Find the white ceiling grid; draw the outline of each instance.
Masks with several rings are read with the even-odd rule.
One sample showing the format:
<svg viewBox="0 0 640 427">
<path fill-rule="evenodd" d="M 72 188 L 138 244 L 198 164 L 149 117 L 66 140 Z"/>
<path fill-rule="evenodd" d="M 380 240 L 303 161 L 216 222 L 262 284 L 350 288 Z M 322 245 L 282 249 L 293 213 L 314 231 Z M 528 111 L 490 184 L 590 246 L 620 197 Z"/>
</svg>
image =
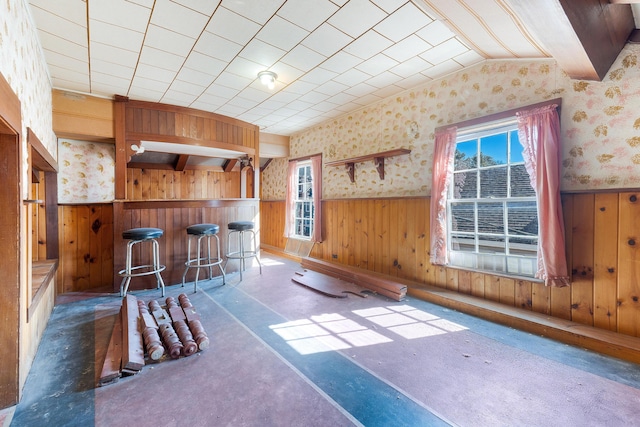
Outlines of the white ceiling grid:
<svg viewBox="0 0 640 427">
<path fill-rule="evenodd" d="M 134 99 L 191 107 L 238 118 L 259 125 L 264 132 L 288 135 L 481 61 L 485 58 L 469 48 L 465 39 L 455 35 L 439 14 L 450 9 L 463 9 L 467 25 L 486 28 L 485 22 L 512 17 L 507 9 L 494 16 L 481 16 L 466 8 L 464 0 L 219 0 L 29 0 L 38 29 L 54 87 L 102 96 L 124 95 Z M 270 90 L 259 83 L 257 72 L 268 69 L 278 74 L 275 90 Z M 516 47 L 491 40 L 507 55 L 515 56 Z M 518 34 L 517 21 L 511 20 L 508 26 Z M 517 44 L 526 36 L 509 36 Z M 478 0 L 484 3 L 503 3 L 496 0 Z"/>
</svg>

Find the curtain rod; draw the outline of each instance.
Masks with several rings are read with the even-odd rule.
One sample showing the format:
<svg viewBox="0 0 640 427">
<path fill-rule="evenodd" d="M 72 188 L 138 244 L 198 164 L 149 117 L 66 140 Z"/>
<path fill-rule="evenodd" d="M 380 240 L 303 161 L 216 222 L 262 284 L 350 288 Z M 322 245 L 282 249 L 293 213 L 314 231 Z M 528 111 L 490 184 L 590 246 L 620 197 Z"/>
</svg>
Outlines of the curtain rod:
<svg viewBox="0 0 640 427">
<path fill-rule="evenodd" d="M 520 107 L 513 109 L 484 116 L 478 117 L 460 122 L 442 126 L 435 128 L 435 132 L 452 127 L 465 128 L 492 121 L 495 121 L 514 116 L 518 112 L 534 108 L 538 108 L 553 104 L 557 104 L 559 109 L 562 103 L 562 98 L 556 98 L 551 100 L 525 106 Z"/>
<path fill-rule="evenodd" d="M 322 156 L 322 153 L 317 153 L 315 154 L 309 155 L 307 156 L 290 159 L 289 158 L 289 162 L 296 161 L 302 161 L 309 160 L 314 157 L 318 156 Z"/>
</svg>

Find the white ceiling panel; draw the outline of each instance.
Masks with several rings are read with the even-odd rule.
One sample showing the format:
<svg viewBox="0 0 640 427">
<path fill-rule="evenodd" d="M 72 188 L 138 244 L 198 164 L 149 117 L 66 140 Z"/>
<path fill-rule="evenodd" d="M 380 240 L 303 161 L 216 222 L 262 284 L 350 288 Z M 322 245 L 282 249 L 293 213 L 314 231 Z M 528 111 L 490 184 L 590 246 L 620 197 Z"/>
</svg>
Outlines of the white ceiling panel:
<svg viewBox="0 0 640 427">
<path fill-rule="evenodd" d="M 29 0 L 53 84 L 57 88 L 111 97 L 115 94 L 148 101 L 175 103 L 248 120 L 266 132 L 287 135 L 312 125 L 411 88 L 493 57 L 546 57 L 520 20 L 504 0 L 319 0 Z M 272 91 L 259 83 L 257 72 L 269 69 L 278 75 Z"/>
</svg>

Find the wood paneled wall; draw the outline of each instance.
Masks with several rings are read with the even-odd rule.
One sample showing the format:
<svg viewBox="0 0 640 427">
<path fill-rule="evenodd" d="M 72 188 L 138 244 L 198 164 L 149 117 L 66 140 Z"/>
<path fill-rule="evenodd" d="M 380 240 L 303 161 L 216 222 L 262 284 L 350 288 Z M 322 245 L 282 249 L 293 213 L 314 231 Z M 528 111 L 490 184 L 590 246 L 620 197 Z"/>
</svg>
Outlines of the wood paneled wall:
<svg viewBox="0 0 640 427">
<path fill-rule="evenodd" d="M 227 172 L 221 172 L 205 170 L 191 170 L 179 171 L 152 169 L 127 168 L 127 190 L 128 200 L 177 200 L 239 198 L 241 194 L 241 172 L 237 171 Z"/>
<path fill-rule="evenodd" d="M 430 241 L 429 232 L 430 202 L 428 198 L 325 200 L 322 205 L 325 235 L 323 243 L 314 245 L 311 256 L 445 288 L 514 306 L 634 336 L 640 336 L 640 212 L 640 193 L 622 192 L 616 193 L 566 194 L 562 196 L 565 220 L 568 264 L 571 271 L 572 285 L 564 288 L 546 287 L 538 282 L 431 265 L 429 258 Z M 263 213 L 263 227 L 262 240 L 264 244 L 284 249 L 284 201 L 263 201 L 260 206 Z"/>
<path fill-rule="evenodd" d="M 57 286 L 57 294 L 73 292 L 93 291 L 110 292 L 113 287 L 113 208 L 111 204 L 93 204 L 89 205 L 62 205 L 58 207 L 60 253 Z"/>
<path fill-rule="evenodd" d="M 161 263 L 167 266 L 162 275 L 165 285 L 171 285 L 181 283 L 187 257 L 187 239 L 186 228 L 190 225 L 200 223 L 214 223 L 220 226 L 219 236 L 222 254 L 226 253 L 227 237 L 227 224 L 232 221 L 255 221 L 256 231 L 259 237 L 260 222 L 259 217 L 259 204 L 257 200 L 245 199 L 230 200 L 193 201 L 121 202 L 114 203 L 114 263 L 113 292 L 119 291 L 120 279 L 117 275 L 118 270 L 124 268 L 126 241 L 121 238 L 123 230 L 141 227 L 156 227 L 164 230 L 163 236 L 159 239 Z M 133 279 L 130 289 L 146 289 L 155 287 L 155 277 L 148 276 Z M 138 263 L 149 264 L 150 260 L 148 254 L 138 250 L 136 254 Z M 228 273 L 238 271 L 238 262 L 229 262 L 225 269 Z M 195 270 L 191 269 L 185 281 L 193 281 L 195 277 Z M 220 275 L 219 269 L 214 268 L 214 275 Z M 202 271 L 199 277 L 204 277 Z"/>
</svg>

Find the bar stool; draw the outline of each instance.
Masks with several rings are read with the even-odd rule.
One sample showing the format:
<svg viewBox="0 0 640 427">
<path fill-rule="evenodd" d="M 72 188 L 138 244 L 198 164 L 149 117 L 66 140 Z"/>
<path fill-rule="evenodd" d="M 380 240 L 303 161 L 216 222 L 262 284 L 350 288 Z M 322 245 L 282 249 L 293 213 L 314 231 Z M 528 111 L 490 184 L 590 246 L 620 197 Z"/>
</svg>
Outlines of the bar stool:
<svg viewBox="0 0 640 427">
<path fill-rule="evenodd" d="M 165 294 L 165 286 L 160 272 L 165 270 L 166 266 L 160 264 L 159 255 L 159 245 L 157 239 L 163 235 L 163 230 L 158 228 L 135 228 L 124 231 L 122 235 L 124 240 L 128 238 L 125 269 L 119 271 L 119 275 L 123 278 L 120 289 L 120 296 L 125 297 L 132 277 L 136 277 L 155 274 L 157 281 L 157 288 L 161 288 L 163 298 Z M 152 264 L 138 265 L 132 265 L 132 249 L 135 244 L 148 242 L 152 244 Z"/>
<path fill-rule="evenodd" d="M 212 224 L 204 223 L 202 224 L 197 224 L 187 227 L 188 247 L 187 261 L 185 263 L 185 269 L 182 278 L 182 286 L 184 287 L 187 273 L 190 268 L 196 268 L 196 275 L 194 285 L 194 294 L 197 290 L 197 285 L 200 268 L 208 268 L 209 274 L 209 279 L 213 278 L 212 271 L 212 266 L 218 266 L 222 274 L 224 284 L 226 283 L 225 272 L 222 266 L 223 260 L 221 256 L 220 241 L 218 236 L 219 228 L 218 224 Z M 210 241 L 212 237 L 216 239 L 216 257 L 212 259 L 211 252 L 211 246 Z M 191 243 L 193 239 L 197 239 L 196 246 L 196 258 L 191 258 Z M 207 256 L 201 256 L 201 241 L 206 238 Z"/>
<path fill-rule="evenodd" d="M 259 264 L 260 270 L 260 274 L 262 273 L 260 260 L 259 259 L 256 246 L 256 238 L 254 228 L 254 223 L 250 221 L 237 221 L 228 223 L 227 256 L 227 263 L 229 259 L 240 259 L 240 280 L 242 280 L 242 272 L 245 268 L 245 260 L 249 258 L 255 258 Z M 236 234 L 238 238 L 238 248 L 235 252 L 231 250 L 231 242 L 233 234 Z M 245 248 L 245 233 L 247 233 L 250 239 L 249 248 Z"/>
</svg>

